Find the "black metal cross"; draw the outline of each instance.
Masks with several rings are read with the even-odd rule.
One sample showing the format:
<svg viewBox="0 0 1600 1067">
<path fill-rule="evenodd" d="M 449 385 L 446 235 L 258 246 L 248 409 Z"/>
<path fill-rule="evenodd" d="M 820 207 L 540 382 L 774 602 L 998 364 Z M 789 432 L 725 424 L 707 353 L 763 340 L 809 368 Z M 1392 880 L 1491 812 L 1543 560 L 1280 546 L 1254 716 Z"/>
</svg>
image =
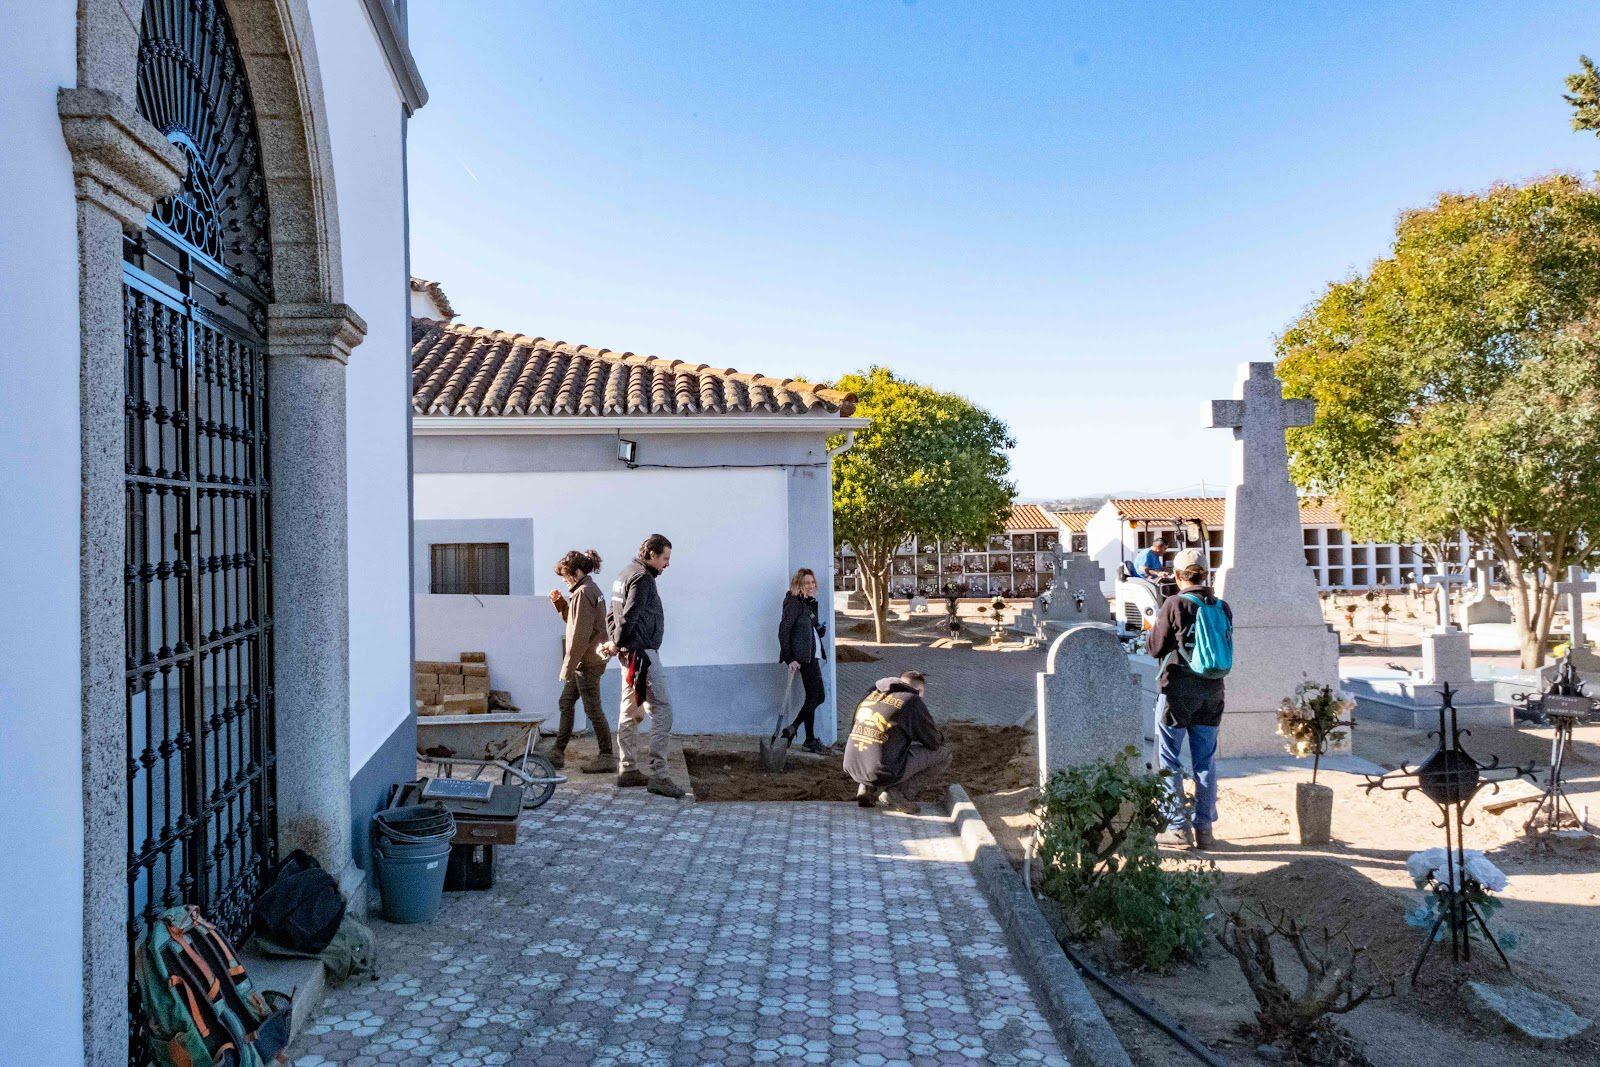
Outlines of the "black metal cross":
<svg viewBox="0 0 1600 1067">
<path fill-rule="evenodd" d="M 1524 832 L 1532 832 L 1536 829 L 1558 830 L 1567 814 L 1582 829 L 1588 829 L 1564 789 L 1564 761 L 1571 744 L 1574 728 L 1580 721 L 1587 722 L 1600 710 L 1600 700 L 1588 696 L 1573 664 L 1570 651 L 1559 660 L 1548 688 L 1537 696 L 1518 694 L 1513 698 L 1541 722 L 1554 726 L 1551 753 L 1551 764 L 1544 792 L 1524 825 Z"/>
<path fill-rule="evenodd" d="M 1462 830 L 1473 822 L 1463 814 L 1480 790 L 1486 786 L 1497 793 L 1501 782 L 1525 777 L 1532 782 L 1534 766 L 1501 766 L 1498 755 L 1483 764 L 1464 749 L 1460 741 L 1472 731 L 1459 728 L 1452 690 L 1447 683 L 1442 689 L 1438 731 L 1429 733 L 1440 741 L 1436 750 L 1415 768 L 1407 763 L 1382 775 L 1367 775 L 1366 790 L 1399 791 L 1406 800 L 1412 791 L 1420 791 L 1441 809 L 1441 822 L 1434 824 L 1446 831 L 1446 892 L 1439 893 L 1446 905 L 1428 932 L 1409 980 L 1414 984 L 1441 924 L 1449 922 L 1453 962 L 1470 961 L 1470 926 L 1475 923 L 1509 970 L 1510 963 L 1477 907 L 1467 897 Z"/>
</svg>

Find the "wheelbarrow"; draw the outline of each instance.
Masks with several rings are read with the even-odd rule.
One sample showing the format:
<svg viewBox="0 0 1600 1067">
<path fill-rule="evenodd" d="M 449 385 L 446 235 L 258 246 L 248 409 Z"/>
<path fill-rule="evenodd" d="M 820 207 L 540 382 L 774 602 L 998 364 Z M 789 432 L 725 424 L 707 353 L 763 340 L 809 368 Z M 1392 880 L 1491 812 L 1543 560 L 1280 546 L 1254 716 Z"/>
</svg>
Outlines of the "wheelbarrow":
<svg viewBox="0 0 1600 1067">
<path fill-rule="evenodd" d="M 538 808 L 549 800 L 558 785 L 567 782 L 567 776 L 558 773 L 547 757 L 535 750 L 544 716 L 520 712 L 418 717 L 417 724 L 417 757 L 438 765 L 440 778 L 454 777 L 455 766 L 472 769 L 471 779 L 479 779 L 498 770 L 501 784 L 522 786 L 524 809 Z"/>
</svg>

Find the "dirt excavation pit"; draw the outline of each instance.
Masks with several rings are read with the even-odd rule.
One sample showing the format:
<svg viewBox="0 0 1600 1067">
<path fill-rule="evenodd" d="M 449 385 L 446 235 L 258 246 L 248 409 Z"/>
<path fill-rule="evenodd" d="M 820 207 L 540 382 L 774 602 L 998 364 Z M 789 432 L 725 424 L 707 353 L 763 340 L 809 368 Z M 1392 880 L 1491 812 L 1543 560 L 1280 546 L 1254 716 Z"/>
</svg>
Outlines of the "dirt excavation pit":
<svg viewBox="0 0 1600 1067">
<path fill-rule="evenodd" d="M 761 769 L 756 739 L 686 738 L 684 753 L 697 801 L 847 801 L 855 799 L 857 785 L 842 771 L 842 746 L 821 757 L 791 747 L 786 771 L 776 775 Z M 947 742 L 955 748 L 950 771 L 931 784 L 917 799 L 936 801 L 951 781 L 959 782 L 972 794 L 989 794 L 1031 785 L 1034 751 L 1031 733 L 1021 726 L 995 726 L 953 721 L 941 726 Z"/>
</svg>

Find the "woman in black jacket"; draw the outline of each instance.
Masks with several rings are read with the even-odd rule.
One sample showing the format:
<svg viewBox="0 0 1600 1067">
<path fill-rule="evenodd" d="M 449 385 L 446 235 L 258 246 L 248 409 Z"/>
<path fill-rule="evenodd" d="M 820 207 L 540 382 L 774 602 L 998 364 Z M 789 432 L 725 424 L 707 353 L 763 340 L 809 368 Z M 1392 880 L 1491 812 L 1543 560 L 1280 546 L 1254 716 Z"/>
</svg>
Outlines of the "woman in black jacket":
<svg viewBox="0 0 1600 1067">
<path fill-rule="evenodd" d="M 791 743 L 802 726 L 805 733 L 804 750 L 815 753 L 825 753 L 828 749 L 815 737 L 814 726 L 815 710 L 825 701 L 821 666 L 825 653 L 826 625 L 819 620 L 817 594 L 818 584 L 813 570 L 801 567 L 794 575 L 784 600 L 779 630 L 780 662 L 786 664 L 792 673 L 798 674 L 804 686 L 805 700 L 796 718 L 784 732 L 785 739 Z"/>
</svg>

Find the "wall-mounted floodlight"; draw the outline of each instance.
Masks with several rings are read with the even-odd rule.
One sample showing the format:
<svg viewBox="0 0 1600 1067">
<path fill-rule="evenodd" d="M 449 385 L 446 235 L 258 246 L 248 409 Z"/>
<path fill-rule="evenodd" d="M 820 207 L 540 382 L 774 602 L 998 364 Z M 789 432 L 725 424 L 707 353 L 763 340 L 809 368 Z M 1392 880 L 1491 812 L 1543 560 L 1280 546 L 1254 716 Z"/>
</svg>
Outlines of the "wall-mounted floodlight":
<svg viewBox="0 0 1600 1067">
<path fill-rule="evenodd" d="M 617 442 L 617 459 L 631 467 L 635 466 L 637 454 L 637 441 L 618 437 Z"/>
</svg>

